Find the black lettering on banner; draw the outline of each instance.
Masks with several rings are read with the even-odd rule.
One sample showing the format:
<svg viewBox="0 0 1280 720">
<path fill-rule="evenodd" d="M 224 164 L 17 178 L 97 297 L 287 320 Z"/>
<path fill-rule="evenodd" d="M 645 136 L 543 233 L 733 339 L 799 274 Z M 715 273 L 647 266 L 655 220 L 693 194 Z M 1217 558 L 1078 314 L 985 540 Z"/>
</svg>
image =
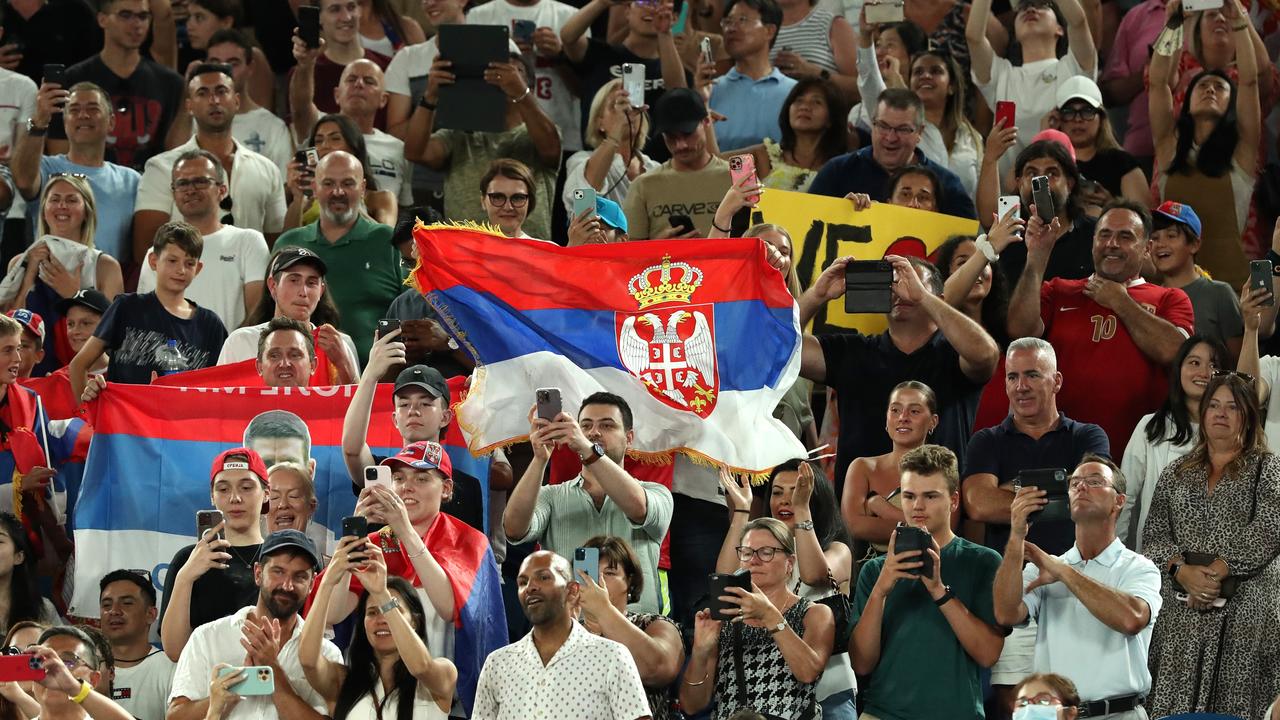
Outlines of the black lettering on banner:
<svg viewBox="0 0 1280 720">
<path fill-rule="evenodd" d="M 818 251 L 825 234 L 825 250 L 821 268 L 826 269 L 839 255 L 839 242 L 852 242 L 866 244 L 872 241 L 871 226 L 829 223 L 814 219 L 805 235 L 802 244 L 803 249 L 797 263 L 796 269 L 802 285 L 806 290 L 810 283 L 806 281 L 814 275 L 817 269 Z M 834 331 L 838 329 L 827 322 L 827 305 L 822 305 L 813 321 L 813 333 Z M 752 222 L 759 222 L 763 219 L 757 215 Z"/>
</svg>

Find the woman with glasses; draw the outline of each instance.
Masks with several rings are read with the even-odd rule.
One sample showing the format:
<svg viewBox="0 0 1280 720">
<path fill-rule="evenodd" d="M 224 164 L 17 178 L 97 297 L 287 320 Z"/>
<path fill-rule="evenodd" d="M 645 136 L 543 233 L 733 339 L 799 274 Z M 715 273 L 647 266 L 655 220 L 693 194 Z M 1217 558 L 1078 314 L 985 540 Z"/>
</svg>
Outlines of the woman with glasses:
<svg viewBox="0 0 1280 720">
<path fill-rule="evenodd" d="M 737 546 L 723 552 L 717 569 L 723 570 L 730 564 L 750 577 L 750 590 L 731 586 L 724 595 L 709 600 L 725 604 L 725 614 L 714 616 L 709 608 L 697 611 L 691 657 L 683 676 L 679 697 L 685 713 L 698 713 L 717 699 L 713 719 L 723 720 L 743 709 L 753 709 L 767 716 L 790 719 L 814 717 L 818 711 L 817 685 L 831 654 L 834 634 L 832 610 L 793 591 L 793 579 L 797 569 L 797 544 L 790 528 L 782 520 L 766 517 L 731 526 L 726 547 L 736 538 Z M 808 521 L 795 522 L 800 531 L 812 536 L 804 541 L 813 549 L 815 534 Z M 732 510 L 735 519 L 751 511 L 736 503 Z M 741 485 L 728 480 L 721 480 L 727 490 Z"/>
<path fill-rule="evenodd" d="M 69 342 L 62 313 L 58 312 L 58 303 L 85 289 L 98 289 L 110 300 L 124 290 L 120 262 L 94 247 L 96 224 L 96 204 L 93 192 L 86 177 L 78 174 L 56 174 L 49 177 L 41 194 L 37 221 L 36 240 L 28 249 L 11 260 L 7 274 L 0 283 L 0 294 L 5 310 L 27 308 L 39 314 L 53 331 L 46 334 L 44 346 L 45 358 L 34 368 L 33 375 L 41 376 L 67 364 L 74 355 Z"/>
<path fill-rule="evenodd" d="M 1159 409 L 1140 420 L 1126 446 L 1121 466 L 1127 484 L 1125 505 L 1117 523 L 1116 534 L 1125 545 L 1138 552 L 1143 552 L 1143 529 L 1147 521 L 1158 480 L 1167 466 L 1193 449 L 1199 435 L 1199 411 L 1204 392 L 1215 370 L 1230 368 L 1230 358 L 1226 348 L 1216 341 L 1196 335 L 1184 341 L 1170 366 L 1168 395 Z"/>
<path fill-rule="evenodd" d="M 537 206 L 536 186 L 532 171 L 524 163 L 507 158 L 494 160 L 480 182 L 481 206 L 487 215 L 489 224 L 500 230 L 503 235 L 511 238 L 536 239 L 524 232 L 523 226 L 529 215 Z"/>
<path fill-rule="evenodd" d="M 316 150 L 317 162 L 333 151 L 340 150 L 352 154 L 362 165 L 366 186 L 361 211 L 378 223 L 395 226 L 399 210 L 398 200 L 392 192 L 379 189 L 370 165 L 364 136 L 350 118 L 336 113 L 321 116 L 312 129 L 307 145 Z M 315 202 L 314 187 L 316 164 L 300 163 L 296 158 L 289 163 L 285 184 L 289 200 L 284 223 L 284 231 L 316 222 L 320 214 L 319 203 Z"/>
<path fill-rule="evenodd" d="M 1014 687 L 1014 695 L 1013 720 L 1076 720 L 1079 714 L 1080 699 L 1074 683 L 1064 676 L 1052 673 L 1038 673 L 1027 676 Z"/>
<path fill-rule="evenodd" d="M 40 712 L 39 704 L 32 696 L 32 682 L 0 682 L 0 720 L 26 720 L 37 717 Z M 19 621 L 11 626 L 4 640 L 2 655 L 13 655 L 25 653 L 29 647 L 37 643 L 41 634 L 48 626 L 42 623 L 33 621 Z"/>
<path fill-rule="evenodd" d="M 1220 713 L 1245 718 L 1262 717 L 1280 689 L 1280 554 L 1280 459 L 1267 450 L 1253 376 L 1220 371 L 1211 377 L 1200 404 L 1198 441 L 1192 451 L 1168 466 L 1158 480 L 1143 533 L 1143 552 L 1165 571 L 1162 593 L 1164 603 L 1153 630 L 1150 651 L 1152 683 L 1147 705 L 1153 717 L 1186 712 Z"/>
<path fill-rule="evenodd" d="M 1091 216 L 1097 216 L 1103 206 L 1112 199 L 1121 197 L 1149 206 L 1151 198 L 1148 181 L 1136 158 L 1121 148 L 1113 133 L 1100 90 L 1094 81 L 1084 76 L 1075 76 L 1058 88 L 1056 106 L 1047 117 L 1047 127 L 1060 130 L 1068 136 L 1073 147 L 1079 172 L 1088 180 L 1080 195 Z"/>
</svg>

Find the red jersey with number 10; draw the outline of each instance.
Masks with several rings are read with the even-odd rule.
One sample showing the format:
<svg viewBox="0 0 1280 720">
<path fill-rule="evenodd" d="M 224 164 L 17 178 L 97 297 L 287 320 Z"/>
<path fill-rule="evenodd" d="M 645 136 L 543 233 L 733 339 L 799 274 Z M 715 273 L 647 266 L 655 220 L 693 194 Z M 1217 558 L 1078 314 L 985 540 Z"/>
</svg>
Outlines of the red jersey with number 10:
<svg viewBox="0 0 1280 720">
<path fill-rule="evenodd" d="M 1119 459 L 1134 428 L 1143 415 L 1154 411 L 1161 405 L 1168 391 L 1168 368 L 1143 353 L 1115 313 L 1083 294 L 1088 279 L 1069 280 L 1055 279 L 1044 283 L 1041 290 L 1041 315 L 1045 328 L 1044 338 L 1054 346 L 1064 383 L 1057 398 L 1058 409 L 1074 420 L 1099 424 L 1109 436 L 1112 458 Z M 1137 280 L 1128 284 L 1127 293 L 1146 310 L 1168 321 L 1188 335 L 1194 332 L 1194 313 L 1189 297 L 1180 289 L 1167 288 Z"/>
</svg>

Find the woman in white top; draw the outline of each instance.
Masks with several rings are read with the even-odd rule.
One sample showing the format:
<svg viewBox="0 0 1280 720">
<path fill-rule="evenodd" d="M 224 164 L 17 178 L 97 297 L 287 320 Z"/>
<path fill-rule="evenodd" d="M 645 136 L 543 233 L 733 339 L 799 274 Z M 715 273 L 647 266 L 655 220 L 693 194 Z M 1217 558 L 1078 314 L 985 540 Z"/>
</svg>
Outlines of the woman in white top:
<svg viewBox="0 0 1280 720">
<path fill-rule="evenodd" d="M 424 641 L 425 615 L 420 596 L 409 582 L 399 577 L 388 578 L 382 551 L 365 537 L 344 537 L 321 580 L 310 615 L 316 621 L 304 623 L 298 653 L 307 680 L 333 708 L 333 720 L 446 720 L 452 704 L 457 682 L 457 668 L 447 659 L 432 657 Z M 326 659 L 321 652 L 326 617 L 335 594 L 347 592 L 349 574 L 353 574 L 367 590 L 360 598 L 356 611 L 357 622 L 349 651 L 348 666 Z"/>
<path fill-rule="evenodd" d="M 608 82 L 597 91 L 590 105 L 584 143 L 590 150 L 577 151 L 566 160 L 563 200 L 571 218 L 573 214 L 573 190 L 593 188 L 599 196 L 605 197 L 621 205 L 633 181 L 645 172 L 658 168 L 660 164 L 645 155 L 641 150 L 648 140 L 649 120 L 644 110 L 632 106 L 619 78 Z"/>
<path fill-rule="evenodd" d="M 1192 449 L 1198 437 L 1196 420 L 1205 388 L 1214 372 L 1230 368 L 1230 357 L 1226 348 L 1216 340 L 1194 335 L 1185 340 L 1170 366 L 1169 393 L 1162 406 L 1154 413 L 1145 415 L 1136 426 L 1126 447 L 1121 466 L 1127 485 L 1125 504 L 1117 523 L 1117 537 L 1131 549 L 1141 553 L 1143 531 L 1158 479 L 1166 466 Z"/>
</svg>

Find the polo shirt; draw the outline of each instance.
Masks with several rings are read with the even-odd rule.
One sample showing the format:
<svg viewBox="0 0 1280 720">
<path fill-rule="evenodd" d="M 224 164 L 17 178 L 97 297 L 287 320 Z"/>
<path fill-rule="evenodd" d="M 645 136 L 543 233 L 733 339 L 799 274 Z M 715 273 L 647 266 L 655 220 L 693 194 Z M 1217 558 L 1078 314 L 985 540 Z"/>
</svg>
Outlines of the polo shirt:
<svg viewBox="0 0 1280 720">
<path fill-rule="evenodd" d="M 1038 622 L 1034 670 L 1038 673 L 1056 673 L 1070 676 L 1083 700 L 1089 702 L 1134 694 L 1145 694 L 1151 689 L 1151 677 L 1148 667 L 1148 652 L 1153 628 L 1162 605 L 1160 571 L 1150 559 L 1125 547 L 1117 537 L 1097 558 L 1085 562 L 1076 546 L 1058 557 L 1079 573 L 1107 587 L 1141 599 L 1150 607 L 1148 624 L 1137 635 L 1128 635 L 1114 630 L 1097 618 L 1061 582 L 1040 586 L 1023 595 L 1029 616 Z M 1039 575 L 1038 567 L 1029 563 L 1023 573 L 1024 587 Z"/>
<path fill-rule="evenodd" d="M 272 160 L 251 150 L 233 138 L 233 157 L 228 186 L 228 196 L 231 200 L 230 208 L 221 209 L 224 224 L 253 229 L 265 234 L 274 234 L 282 231 L 286 208 L 283 189 L 284 185 L 280 170 Z M 169 213 L 171 220 L 183 220 L 176 205 L 171 187 L 173 166 L 184 152 L 200 149 L 194 134 L 185 144 L 158 154 L 147 161 L 135 203 L 135 211 L 149 210 Z M 231 220 L 225 218 L 229 213 Z"/>
<path fill-rule="evenodd" d="M 398 250 L 391 243 L 393 228 L 377 223 L 361 213 L 346 234 L 330 244 L 320 230 L 320 221 L 285 232 L 276 242 L 276 249 L 291 246 L 303 247 L 317 254 L 329 267 L 343 270 L 327 275 L 326 281 L 334 303 L 341 309 L 343 330 L 351 335 L 355 343 L 361 365 L 366 365 L 377 321 L 403 289 L 404 272 Z"/>
<path fill-rule="evenodd" d="M 836 390 L 840 423 L 836 468 L 837 494 L 842 487 L 847 468 L 854 458 L 884 454 L 892 449 L 891 441 L 884 428 L 884 419 L 890 393 L 895 386 L 906 380 L 922 381 L 936 392 L 938 400 L 940 421 L 930 441 L 956 451 L 963 467 L 963 451 L 972 432 L 973 412 L 985 383 L 975 383 L 961 372 L 958 353 L 939 330 L 916 352 L 908 354 L 896 348 L 888 331 L 877 335 L 867 335 L 854 331 L 818 336 L 825 362 L 827 385 Z"/>
<path fill-rule="evenodd" d="M 880 659 L 862 693 L 866 703 L 865 712 L 884 720 L 913 720 L 917 718 L 946 718 L 950 720 L 981 720 L 983 716 L 983 687 L 978 663 L 967 654 L 944 616 L 920 581 L 899 581 L 886 598 L 882 621 Z M 993 583 L 1001 558 L 993 551 L 957 536 L 940 551 L 941 579 L 970 612 L 991 626 L 996 626 L 993 603 Z M 861 617 L 886 559 L 882 556 L 866 562 L 859 573 L 854 598 L 854 623 Z"/>
<path fill-rule="evenodd" d="M 775 65 L 769 74 L 757 80 L 740 72 L 735 66 L 713 83 L 709 104 L 711 109 L 724 115 L 727 119 L 715 124 L 715 133 L 720 150 L 733 150 L 761 143 L 765 136 L 777 142 L 781 142 L 781 131 L 779 123 L 779 112 L 796 81 L 785 75 Z"/>
<path fill-rule="evenodd" d="M 818 172 L 809 188 L 809 193 L 834 197 L 843 197 L 849 193 L 866 193 L 873 201 L 884 202 L 889 200 L 889 173 L 873 158 L 873 148 L 868 146 L 859 150 L 835 157 L 827 162 Z M 973 219 L 977 217 L 976 208 L 971 197 L 957 176 L 948 169 L 928 159 L 918 148 L 915 152 L 914 164 L 925 166 L 937 174 L 941 187 L 941 201 L 938 207 L 938 212 L 949 215 Z"/>
<path fill-rule="evenodd" d="M 637 612 L 654 613 L 660 611 L 660 585 L 657 572 L 661 543 L 669 527 L 673 509 L 673 499 L 670 491 L 658 483 L 638 482 L 646 495 L 647 513 L 642 523 L 633 523 L 611 498 L 606 495 L 599 510 L 584 486 L 584 480 L 580 475 L 569 482 L 541 487 L 527 532 L 523 537 L 507 539 L 515 545 L 537 540 L 543 547 L 567 558 L 572 557 L 575 549 L 584 545 L 586 540 L 601 534 L 625 538 L 637 553 L 644 576 L 644 596 L 637 602 L 628 607 Z"/>
<path fill-rule="evenodd" d="M 999 425 L 980 430 L 970 439 L 966 453 L 963 477 L 967 478 L 976 474 L 995 474 L 1000 485 L 1013 482 L 1020 471 L 1033 469 L 1062 468 L 1071 472 L 1084 454 L 1089 452 L 1110 458 L 1110 445 L 1105 432 L 1097 424 L 1077 422 L 1059 413 L 1059 424 L 1037 440 L 1017 429 L 1010 414 Z M 1070 519 L 1034 522 L 1029 529 L 1027 539 L 1051 554 L 1063 553 L 1074 544 L 1075 525 Z M 1009 523 L 986 523 L 985 545 L 1003 554 L 1009 538 L 1010 528 Z"/>
</svg>

